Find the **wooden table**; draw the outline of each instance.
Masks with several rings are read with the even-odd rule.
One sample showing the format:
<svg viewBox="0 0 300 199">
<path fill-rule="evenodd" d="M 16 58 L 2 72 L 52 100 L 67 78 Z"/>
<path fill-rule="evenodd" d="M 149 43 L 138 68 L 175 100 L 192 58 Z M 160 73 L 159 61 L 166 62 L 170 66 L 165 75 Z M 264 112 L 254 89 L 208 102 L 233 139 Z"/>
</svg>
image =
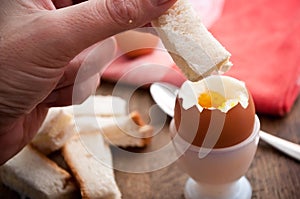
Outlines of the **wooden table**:
<svg viewBox="0 0 300 199">
<path fill-rule="evenodd" d="M 260 141 L 254 160 L 246 175 L 252 185 L 253 191 L 252 199 L 296 199 L 300 198 L 300 163 L 286 156 L 262 141 Z M 151 172 L 133 173 L 115 170 L 116 180 L 125 199 L 184 199 L 183 190 L 185 182 L 188 176 L 179 169 L 176 163 L 172 163 L 162 168 Z M 283 138 L 294 142 L 300 144 L 300 100 L 299 98 L 292 110 L 287 116 L 282 118 L 259 115 L 261 123 L 261 129 Z M 137 89 L 130 98 L 129 105 L 129 110 L 137 110 L 141 113 L 143 118 L 147 123 L 156 122 L 154 117 L 150 122 L 149 110 L 154 104 L 148 89 Z M 166 120 L 163 127 L 152 140 L 152 144 L 147 148 L 140 150 L 134 150 L 134 152 L 141 153 L 154 151 L 163 146 L 170 141 L 168 126 L 171 119 L 165 116 Z M 121 97 L 128 98 L 128 93 L 132 93 L 135 88 L 128 86 L 123 86 L 115 92 L 113 83 L 103 82 L 100 87 L 98 93 L 105 95 L 114 93 Z M 166 158 L 169 158 L 169 154 L 165 153 L 156 158 L 155 161 L 149 161 L 141 162 L 139 166 L 146 167 L 148 166 L 153 168 Z M 17 198 L 15 193 L 5 187 L 0 185 L 0 196 L 4 196 L 4 198 Z M 115 150 L 112 148 L 115 164 L 122 164 L 121 159 Z"/>
</svg>

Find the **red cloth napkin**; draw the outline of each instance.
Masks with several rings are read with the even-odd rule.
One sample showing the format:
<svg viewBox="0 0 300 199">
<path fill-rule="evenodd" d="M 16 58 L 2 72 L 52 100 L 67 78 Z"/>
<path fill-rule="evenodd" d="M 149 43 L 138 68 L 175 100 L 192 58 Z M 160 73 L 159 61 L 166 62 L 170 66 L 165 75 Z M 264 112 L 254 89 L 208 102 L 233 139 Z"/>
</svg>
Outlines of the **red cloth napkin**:
<svg viewBox="0 0 300 199">
<path fill-rule="evenodd" d="M 291 0 L 287 1 L 277 0 L 254 0 L 250 1 L 242 0 L 226 0 L 222 16 L 213 25 L 210 30 L 219 41 L 231 52 L 232 56 L 231 60 L 234 65 L 230 71 L 226 74 L 237 78 L 245 82 L 253 96 L 256 106 L 257 113 L 262 113 L 276 115 L 284 115 L 289 112 L 300 90 L 300 0 Z M 107 79 L 141 85 L 157 81 L 165 81 L 180 86 L 185 79 L 168 55 L 159 50 L 152 54 L 132 60 L 121 57 L 112 63 L 104 73 L 103 77 Z M 223 4 L 219 4 L 218 9 L 220 9 Z M 129 71 L 134 71 L 131 75 Z"/>
<path fill-rule="evenodd" d="M 222 17 L 216 22 L 210 30 L 218 39 L 232 54 L 231 60 L 234 65 L 231 70 L 226 74 L 245 81 L 254 98 L 257 110 L 257 112 L 275 115 L 284 115 L 289 112 L 299 92 L 300 68 L 300 1 L 296 0 L 283 1 L 281 0 L 254 0 L 250 1 L 246 0 L 226 0 Z"/>
</svg>

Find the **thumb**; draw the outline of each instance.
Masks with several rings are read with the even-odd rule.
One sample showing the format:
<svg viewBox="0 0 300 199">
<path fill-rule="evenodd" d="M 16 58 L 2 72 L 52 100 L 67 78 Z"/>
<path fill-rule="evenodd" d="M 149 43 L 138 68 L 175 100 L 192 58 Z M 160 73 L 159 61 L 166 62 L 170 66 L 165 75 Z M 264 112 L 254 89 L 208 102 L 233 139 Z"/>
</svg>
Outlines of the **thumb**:
<svg viewBox="0 0 300 199">
<path fill-rule="evenodd" d="M 54 42 L 56 37 L 59 41 L 63 37 L 63 42 L 55 42 L 54 44 L 63 51 L 70 53 L 69 58 L 73 57 L 84 49 L 97 42 L 123 31 L 139 27 L 162 15 L 166 10 L 174 4 L 177 0 L 91 0 L 78 4 L 53 11 L 47 17 L 47 21 L 55 21 L 50 26 L 44 23 L 44 26 L 48 27 L 50 31 L 44 30 L 51 34 L 51 30 L 53 34 L 51 36 Z"/>
</svg>

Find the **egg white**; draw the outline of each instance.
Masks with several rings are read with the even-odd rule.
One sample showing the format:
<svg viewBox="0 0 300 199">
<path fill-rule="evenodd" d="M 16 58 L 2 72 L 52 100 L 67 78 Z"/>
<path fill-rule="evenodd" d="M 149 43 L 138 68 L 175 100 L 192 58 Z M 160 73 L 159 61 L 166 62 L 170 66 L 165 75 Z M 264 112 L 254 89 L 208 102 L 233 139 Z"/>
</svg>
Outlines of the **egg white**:
<svg viewBox="0 0 300 199">
<path fill-rule="evenodd" d="M 213 91 L 218 93 L 222 95 L 227 101 L 221 106 L 217 108 L 211 107 L 210 110 L 218 109 L 223 112 L 226 113 L 238 104 L 240 104 L 245 110 L 249 104 L 249 95 L 248 91 L 244 82 L 228 76 L 218 75 L 211 75 L 199 81 L 195 82 L 188 81 L 184 82 L 179 91 L 178 97 L 182 99 L 182 107 L 186 110 L 194 106 L 196 106 L 201 113 L 204 108 L 198 104 L 198 96 L 202 93 L 206 93 L 209 91 Z"/>
</svg>

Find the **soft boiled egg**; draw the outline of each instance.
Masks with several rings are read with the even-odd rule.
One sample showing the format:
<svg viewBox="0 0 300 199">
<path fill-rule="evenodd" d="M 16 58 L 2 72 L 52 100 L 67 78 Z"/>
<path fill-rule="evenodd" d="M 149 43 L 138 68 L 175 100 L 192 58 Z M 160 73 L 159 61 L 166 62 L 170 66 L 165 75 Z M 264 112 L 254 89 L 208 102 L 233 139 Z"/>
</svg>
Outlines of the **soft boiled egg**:
<svg viewBox="0 0 300 199">
<path fill-rule="evenodd" d="M 217 75 L 212 75 L 197 82 L 185 81 L 180 89 L 176 99 L 174 120 L 178 134 L 185 140 L 193 145 L 200 146 L 207 148 L 220 148 L 232 146 L 237 144 L 249 137 L 253 130 L 255 115 L 255 109 L 252 97 L 245 85 L 245 83 L 229 76 Z"/>
</svg>

